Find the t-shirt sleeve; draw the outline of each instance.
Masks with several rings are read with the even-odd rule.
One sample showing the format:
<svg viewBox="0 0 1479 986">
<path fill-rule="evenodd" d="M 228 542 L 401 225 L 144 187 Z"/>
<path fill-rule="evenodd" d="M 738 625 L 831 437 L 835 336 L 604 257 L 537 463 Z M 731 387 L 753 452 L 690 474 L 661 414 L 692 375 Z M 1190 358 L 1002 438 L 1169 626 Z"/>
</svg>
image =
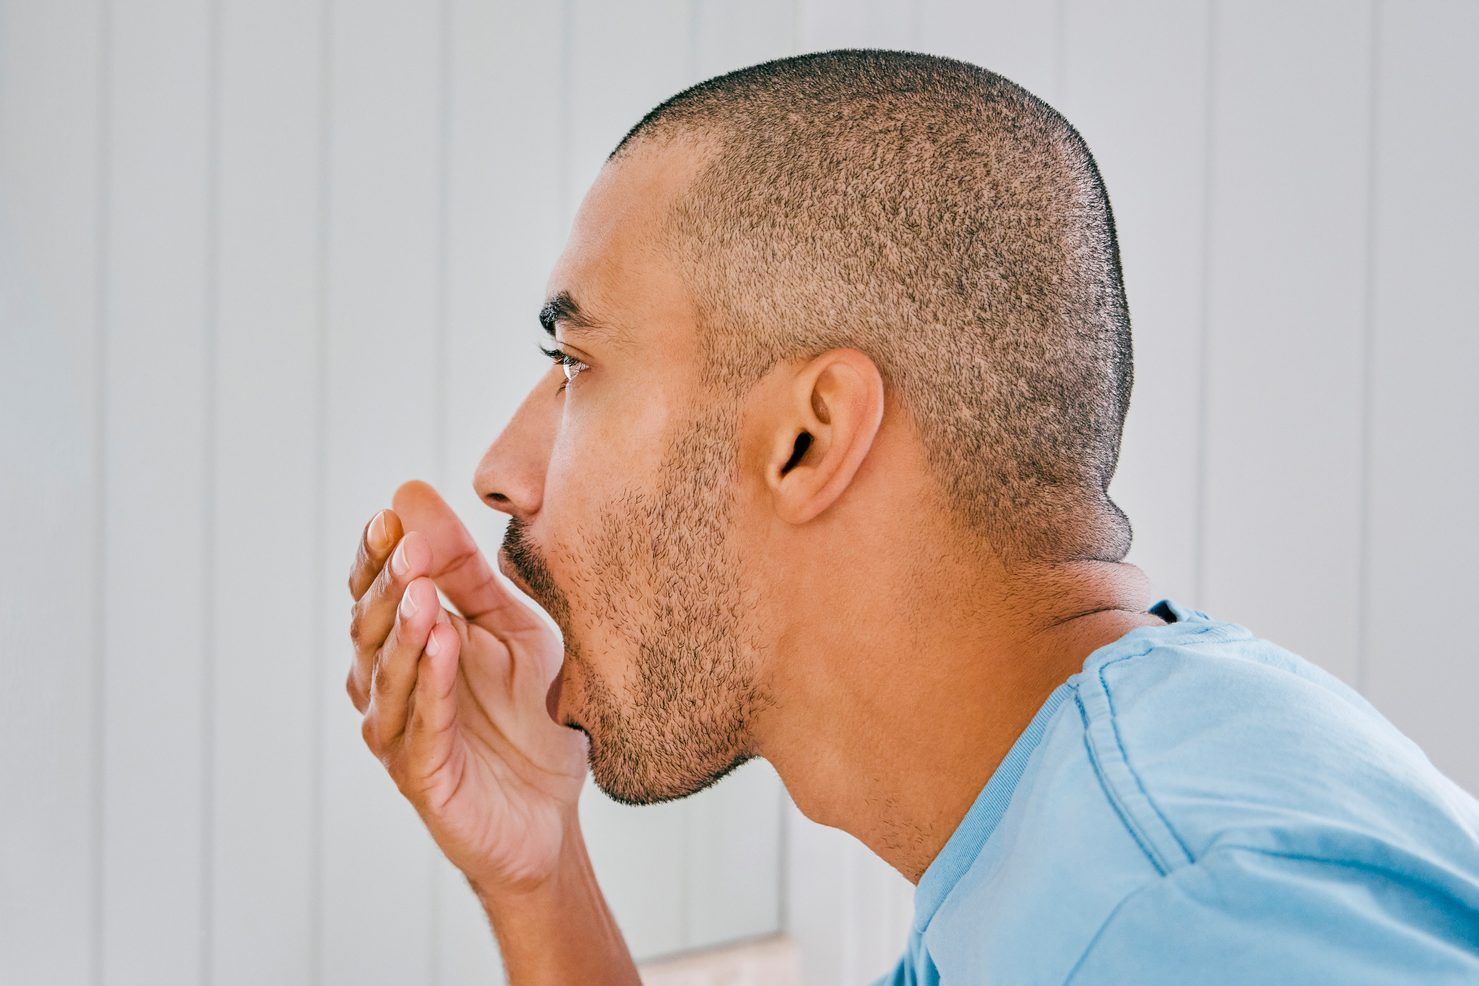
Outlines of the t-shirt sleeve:
<svg viewBox="0 0 1479 986">
<path fill-rule="evenodd" d="M 1290 982 L 1361 984 L 1402 982 L 1479 983 L 1479 914 L 1470 898 L 1396 867 L 1286 855 L 1258 849 L 1218 848 L 1125 897 L 1098 931 L 1067 977 L 1074 984 L 1177 982 L 1215 983 Z"/>
</svg>

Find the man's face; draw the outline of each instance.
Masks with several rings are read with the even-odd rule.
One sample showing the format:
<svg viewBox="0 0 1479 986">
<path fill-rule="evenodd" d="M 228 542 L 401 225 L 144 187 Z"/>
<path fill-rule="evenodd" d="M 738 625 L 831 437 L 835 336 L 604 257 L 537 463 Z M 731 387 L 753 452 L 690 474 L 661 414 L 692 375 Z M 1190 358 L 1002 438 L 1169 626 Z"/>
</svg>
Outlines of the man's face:
<svg viewBox="0 0 1479 986">
<path fill-rule="evenodd" d="M 684 797 L 713 783 L 750 756 L 750 721 L 760 702 L 752 624 L 754 609 L 733 526 L 741 504 L 738 453 L 740 410 L 696 391 L 698 350 L 692 302 L 653 234 L 665 207 L 690 176 L 696 155 L 677 148 L 639 154 L 604 169 L 576 216 L 568 244 L 548 282 L 548 297 L 566 292 L 582 314 L 603 327 L 579 326 L 577 317 L 559 318 L 553 344 L 583 364 L 567 382 L 565 366 L 552 366 L 480 462 L 474 482 L 484 502 L 512 514 L 498 563 L 562 628 L 565 666 L 551 691 L 552 715 L 589 735 L 593 778 L 615 800 L 638 804 Z"/>
</svg>

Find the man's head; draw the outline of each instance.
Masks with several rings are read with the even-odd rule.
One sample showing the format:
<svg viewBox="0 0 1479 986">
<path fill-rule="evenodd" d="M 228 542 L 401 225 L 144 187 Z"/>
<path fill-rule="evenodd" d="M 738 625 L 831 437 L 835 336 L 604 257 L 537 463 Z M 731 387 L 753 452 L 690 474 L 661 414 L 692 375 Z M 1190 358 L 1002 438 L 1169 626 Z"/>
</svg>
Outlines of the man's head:
<svg viewBox="0 0 1479 986">
<path fill-rule="evenodd" d="M 529 396 L 480 464 L 475 483 L 484 501 L 511 514 L 504 565 L 563 628 L 567 650 L 560 718 L 589 732 L 594 779 L 610 796 L 638 804 L 697 792 L 754 754 L 753 728 L 802 642 L 787 638 L 793 614 L 848 580 L 847 553 L 881 527 L 893 534 L 901 581 L 944 553 L 978 558 L 1001 573 L 1081 559 L 1120 560 L 1129 547 L 1129 522 L 1107 496 L 1132 381 L 1129 324 L 1109 203 L 1092 158 L 1075 130 L 1047 105 L 1000 76 L 960 61 L 903 52 L 839 51 L 781 59 L 720 76 L 678 94 L 646 115 L 617 146 L 578 212 L 541 318 L 577 367 L 557 367 Z M 854 586 L 859 606 L 893 587 Z"/>
</svg>

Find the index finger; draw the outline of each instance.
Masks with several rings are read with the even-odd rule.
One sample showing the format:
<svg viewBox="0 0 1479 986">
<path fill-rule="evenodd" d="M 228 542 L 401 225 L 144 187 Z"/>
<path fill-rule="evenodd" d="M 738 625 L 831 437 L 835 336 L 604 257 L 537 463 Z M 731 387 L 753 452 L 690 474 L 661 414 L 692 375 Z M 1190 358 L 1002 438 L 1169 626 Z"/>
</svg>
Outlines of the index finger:
<svg viewBox="0 0 1479 986">
<path fill-rule="evenodd" d="M 394 510 L 385 509 L 376 513 L 367 524 L 362 534 L 356 555 L 351 567 L 348 580 L 349 589 L 354 599 L 358 600 L 373 583 L 395 546 L 403 536 L 403 528 L 399 517 Z"/>
<path fill-rule="evenodd" d="M 502 639 L 512 634 L 549 633 L 549 629 L 530 607 L 519 601 L 512 589 L 499 582 L 466 526 L 434 488 L 421 480 L 408 480 L 395 490 L 392 501 L 395 512 L 427 537 L 432 557 L 428 573 L 463 617 Z"/>
</svg>

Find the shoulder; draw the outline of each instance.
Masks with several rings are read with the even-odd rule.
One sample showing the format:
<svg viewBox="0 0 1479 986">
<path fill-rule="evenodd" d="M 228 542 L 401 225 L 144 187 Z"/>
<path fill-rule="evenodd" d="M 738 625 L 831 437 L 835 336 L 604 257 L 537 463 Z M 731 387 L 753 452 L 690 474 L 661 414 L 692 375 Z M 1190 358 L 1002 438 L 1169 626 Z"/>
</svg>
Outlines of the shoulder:
<svg viewBox="0 0 1479 986">
<path fill-rule="evenodd" d="M 1149 630 L 1130 646 L 1101 650 L 1075 678 L 1076 702 L 1088 752 L 1105 792 L 1130 828 L 1152 847 L 1163 871 L 1194 860 L 1221 843 L 1301 850 L 1300 834 L 1320 839 L 1319 833 L 1444 845 L 1471 854 L 1479 827 L 1479 806 L 1432 766 L 1420 749 L 1348 686 L 1292 653 L 1232 623 L 1207 619 Z"/>
<path fill-rule="evenodd" d="M 1298 656 L 1233 624 L 1208 619 L 1173 632 L 1147 632 L 1134 645 L 1097 651 L 1073 681 L 1084 744 L 1103 794 L 1158 871 L 1121 898 L 1092 939 L 1079 964 L 1077 981 L 1110 981 L 1151 971 L 1205 981 L 1207 968 L 1233 982 L 1303 972 L 1320 980 L 1373 981 L 1396 970 L 1434 972 L 1433 981 L 1473 977 L 1479 967 L 1479 803 L 1434 768 L 1418 747 L 1353 690 Z"/>
<path fill-rule="evenodd" d="M 1365 983 L 1416 981 L 1438 983 L 1479 982 L 1479 895 L 1473 882 L 1451 894 L 1399 867 L 1365 867 L 1346 862 L 1243 847 L 1219 846 L 1194 862 L 1149 882 L 1119 903 L 1092 938 L 1065 979 L 1073 983 L 1164 982 L 1234 983 L 1271 981 Z"/>
<path fill-rule="evenodd" d="M 1418 748 L 1353 691 L 1303 659 L 1235 624 L 1200 618 L 1136 630 L 1094 653 L 1062 687 L 1066 697 L 1048 710 L 996 827 L 940 902 L 916 915 L 926 949 L 946 980 L 989 977 L 1007 981 L 1063 981 L 1077 962 L 1079 982 L 1210 981 L 1196 962 L 1224 962 L 1231 982 L 1281 978 L 1268 963 L 1305 945 L 1349 938 L 1390 941 L 1392 960 L 1469 971 L 1452 953 L 1479 938 L 1479 804 L 1431 766 Z"/>
</svg>

